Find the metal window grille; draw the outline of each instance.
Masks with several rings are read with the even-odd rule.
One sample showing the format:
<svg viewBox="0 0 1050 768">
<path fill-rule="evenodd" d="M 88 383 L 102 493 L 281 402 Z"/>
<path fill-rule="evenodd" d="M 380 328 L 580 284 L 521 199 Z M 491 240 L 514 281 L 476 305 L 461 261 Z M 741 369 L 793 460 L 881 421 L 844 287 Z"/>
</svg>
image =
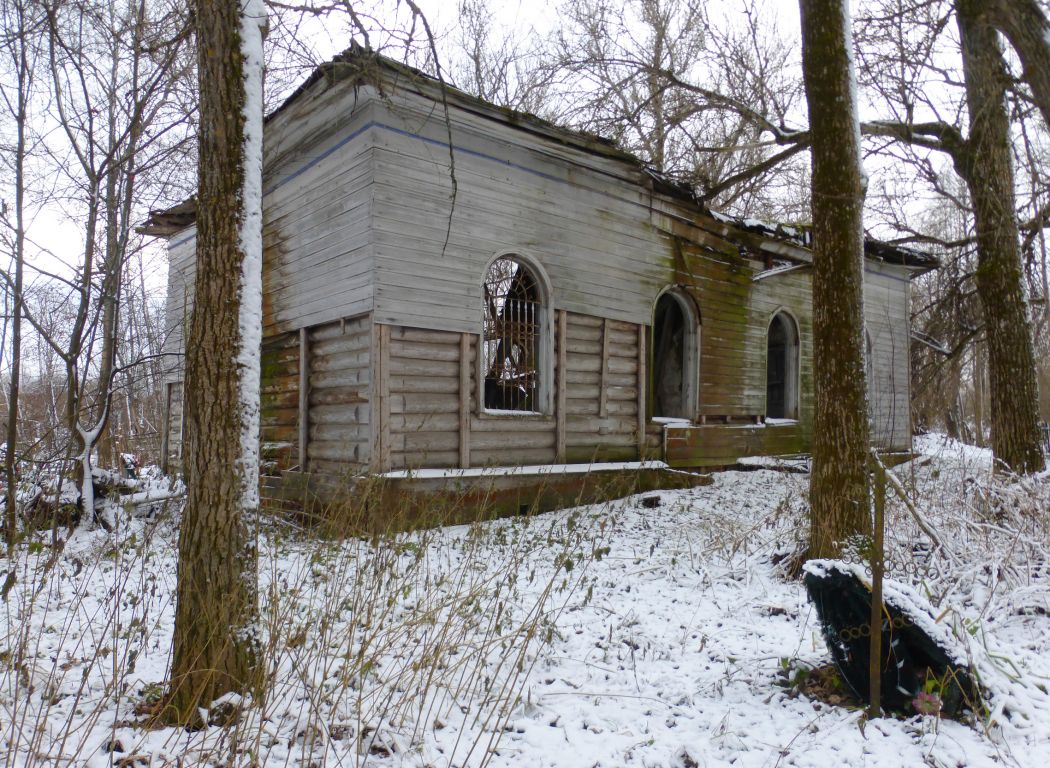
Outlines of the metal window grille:
<svg viewBox="0 0 1050 768">
<path fill-rule="evenodd" d="M 534 277 L 526 267 L 511 258 L 499 258 L 489 268 L 483 288 L 485 305 L 483 348 L 485 371 L 484 402 L 486 408 L 496 410 L 535 411 L 538 403 L 539 359 L 539 346 L 541 327 L 541 306 L 538 285 Z"/>
</svg>

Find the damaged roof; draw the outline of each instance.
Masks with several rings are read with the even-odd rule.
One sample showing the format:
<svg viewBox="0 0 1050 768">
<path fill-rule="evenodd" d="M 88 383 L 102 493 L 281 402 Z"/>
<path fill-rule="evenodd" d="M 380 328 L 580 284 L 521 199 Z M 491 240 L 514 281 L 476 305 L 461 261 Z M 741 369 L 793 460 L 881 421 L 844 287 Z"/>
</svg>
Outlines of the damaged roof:
<svg viewBox="0 0 1050 768">
<path fill-rule="evenodd" d="M 373 85 L 382 93 L 387 83 L 380 74 L 394 75 L 394 86 L 404 86 L 406 82 L 429 89 L 442 100 L 453 99 L 457 106 L 586 152 L 616 159 L 634 167 L 655 192 L 686 202 L 698 212 L 745 232 L 811 250 L 811 231 L 808 226 L 773 223 L 747 218 L 730 217 L 712 210 L 699 200 L 691 187 L 653 169 L 635 155 L 620 148 L 612 140 L 587 132 L 565 128 L 535 115 L 496 105 L 458 89 L 421 70 L 393 60 L 361 46 L 355 42 L 346 50 L 318 66 L 264 121 L 269 122 L 285 111 L 321 80 L 352 80 Z M 881 241 L 865 235 L 865 255 L 869 258 L 908 267 L 920 273 L 939 267 L 939 261 L 931 254 Z M 151 211 L 147 220 L 137 231 L 144 234 L 166 238 L 195 223 L 197 202 L 195 196 L 168 209 Z"/>
</svg>

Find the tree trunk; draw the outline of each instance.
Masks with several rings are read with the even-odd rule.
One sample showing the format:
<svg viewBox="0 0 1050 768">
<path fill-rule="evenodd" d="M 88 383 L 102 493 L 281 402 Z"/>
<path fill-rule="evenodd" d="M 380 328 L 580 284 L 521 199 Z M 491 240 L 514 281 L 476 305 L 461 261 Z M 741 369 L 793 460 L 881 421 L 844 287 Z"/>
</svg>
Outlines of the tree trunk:
<svg viewBox="0 0 1050 768">
<path fill-rule="evenodd" d="M 811 504 L 810 558 L 837 556 L 850 535 L 870 535 L 869 478 L 867 464 L 869 437 L 866 400 L 863 313 L 863 235 L 862 226 L 863 184 L 847 0 L 801 0 L 803 66 L 812 142 L 813 294 L 814 377 L 816 401 L 810 498 Z"/>
<path fill-rule="evenodd" d="M 195 300 L 186 349 L 185 408 L 187 501 L 180 532 L 177 598 L 171 688 L 166 716 L 184 724 L 195 724 L 199 710 L 227 692 L 256 694 L 262 682 L 254 628 L 257 614 L 256 555 L 247 527 L 258 507 L 258 409 L 261 278 L 261 57 L 251 54 L 261 48 L 259 22 L 266 14 L 260 4 L 249 3 L 242 20 L 238 0 L 199 0 L 196 11 L 200 93 L 199 192 Z"/>
<path fill-rule="evenodd" d="M 964 9 L 974 22 L 986 21 L 1005 35 L 1021 61 L 1023 70 L 1022 78 L 1030 85 L 1037 106 L 1041 112 L 1048 128 L 1050 128 L 1050 23 L 1036 0 L 988 0 L 984 3 L 975 3 L 969 0 L 958 3 L 961 14 Z M 974 12 L 979 13 L 983 10 L 987 13 L 986 17 L 973 16 Z"/>
<path fill-rule="evenodd" d="M 966 151 L 956 156 L 956 169 L 967 182 L 973 200 L 978 258 L 976 283 L 986 325 L 992 447 L 998 466 L 1020 473 L 1040 471 L 1044 465 L 1038 430 L 1038 398 L 1033 347 L 1023 287 L 1014 198 L 1014 178 L 1011 157 L 1009 116 L 1006 109 L 1007 72 L 996 30 L 981 18 L 982 0 L 958 0 L 956 4 L 971 132 Z"/>
<path fill-rule="evenodd" d="M 4 521 L 5 537 L 9 557 L 14 558 L 14 550 L 17 539 L 17 475 L 16 452 L 18 445 L 18 415 L 21 363 L 23 296 L 23 275 L 25 243 L 24 217 L 25 209 L 25 162 L 27 151 L 28 104 L 31 75 L 27 38 L 28 32 L 25 5 L 15 2 L 12 9 L 16 15 L 16 26 L 10 43 L 11 57 L 17 71 L 17 93 L 14 106 L 15 110 L 16 139 L 14 151 L 15 237 L 14 247 L 13 304 L 11 323 L 11 375 L 9 384 L 5 458 L 4 467 L 6 486 Z"/>
</svg>

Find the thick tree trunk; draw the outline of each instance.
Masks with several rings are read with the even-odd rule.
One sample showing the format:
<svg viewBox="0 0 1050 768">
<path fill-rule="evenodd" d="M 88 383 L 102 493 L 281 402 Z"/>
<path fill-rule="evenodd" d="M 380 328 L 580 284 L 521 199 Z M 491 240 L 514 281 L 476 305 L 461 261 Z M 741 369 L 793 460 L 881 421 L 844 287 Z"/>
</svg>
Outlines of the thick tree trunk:
<svg viewBox="0 0 1050 768">
<path fill-rule="evenodd" d="M 862 209 L 864 192 L 861 173 L 859 127 L 856 106 L 847 0 L 801 0 L 803 67 L 812 140 L 813 294 L 814 374 L 816 402 L 810 499 L 811 509 L 810 557 L 837 556 L 850 535 L 870 535 L 869 480 L 867 461 L 869 438 L 866 398 L 863 314 L 863 248 Z"/>
<path fill-rule="evenodd" d="M 247 61 L 242 44 L 243 30 L 238 0 L 199 0 L 196 14 L 200 90 L 199 191 L 195 301 L 186 348 L 186 450 L 184 462 L 188 498 L 180 531 L 176 621 L 168 717 L 187 725 L 196 722 L 198 710 L 228 692 L 257 693 L 262 679 L 254 627 L 257 612 L 256 555 L 246 527 L 258 505 L 258 332 L 259 316 L 252 317 L 259 293 L 261 255 L 248 252 L 260 243 L 244 234 L 260 224 L 258 191 L 261 168 L 246 160 L 246 134 L 255 130 L 261 147 L 261 118 L 248 125 L 246 103 L 261 110 L 261 92 L 249 98 L 245 90 L 261 80 L 261 61 Z M 253 406 L 245 396 L 254 389 L 257 397 Z M 246 195 L 246 180 L 255 193 Z"/>
<path fill-rule="evenodd" d="M 1021 473 L 1040 471 L 1044 465 L 1038 430 L 1038 395 L 1032 339 L 1023 288 L 1014 199 L 1014 179 L 1011 158 L 1009 115 L 1006 110 L 1007 73 L 996 30 L 982 19 L 983 0 L 960 0 L 956 3 L 970 123 L 970 135 L 967 150 L 955 158 L 956 169 L 967 182 L 973 200 L 978 257 L 976 284 L 985 317 L 989 378 L 991 441 L 997 465 Z"/>
<path fill-rule="evenodd" d="M 964 1 L 959 4 L 961 12 L 971 14 L 983 10 L 975 6 L 983 6 L 987 21 L 1005 35 L 1021 61 L 1023 69 L 1023 78 L 1031 87 L 1033 96 L 1046 124 L 1050 129 L 1050 23 L 1036 0 L 987 0 L 983 4 Z"/>
</svg>

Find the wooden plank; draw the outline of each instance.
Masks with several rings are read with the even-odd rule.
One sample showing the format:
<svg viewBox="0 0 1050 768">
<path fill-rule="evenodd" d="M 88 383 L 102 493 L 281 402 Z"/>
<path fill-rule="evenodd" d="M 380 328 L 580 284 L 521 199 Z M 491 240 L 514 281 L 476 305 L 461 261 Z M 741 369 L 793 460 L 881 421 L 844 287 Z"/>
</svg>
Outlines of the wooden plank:
<svg viewBox="0 0 1050 768">
<path fill-rule="evenodd" d="M 380 363 L 381 359 L 380 348 L 380 327 L 373 319 L 370 331 L 372 353 L 369 358 L 369 397 L 370 405 L 373 410 L 370 420 L 370 469 L 374 472 L 382 472 L 381 465 L 381 441 L 382 435 L 380 423 Z"/>
<path fill-rule="evenodd" d="M 556 460 L 560 462 L 564 461 L 566 442 L 565 444 L 566 432 L 566 401 L 567 317 L 567 311 L 563 309 L 558 311 L 557 326 L 557 357 L 556 372 L 557 376 L 555 413 L 556 421 Z"/>
<path fill-rule="evenodd" d="M 300 470 L 304 472 L 308 471 L 308 460 L 307 445 L 309 437 L 309 335 L 307 327 L 301 327 L 299 333 L 299 444 L 298 449 Z"/>
<path fill-rule="evenodd" d="M 408 395 L 391 393 L 388 388 L 387 395 L 387 412 L 396 414 L 411 413 L 437 414 L 442 413 L 454 414 L 458 412 L 459 398 L 458 393 L 448 394 L 412 394 Z"/>
<path fill-rule="evenodd" d="M 331 405 L 320 405 L 315 402 L 311 402 L 310 411 L 310 424 L 315 425 L 324 423 L 339 424 L 364 424 L 370 422 L 370 409 L 367 403 L 353 406 L 349 406 L 345 404 Z"/>
<path fill-rule="evenodd" d="M 429 345 L 456 346 L 460 341 L 461 334 L 436 330 L 407 327 L 398 327 L 392 333 L 395 340 L 411 343 L 420 343 Z"/>
<path fill-rule="evenodd" d="M 458 414 L 452 410 L 446 413 L 391 414 L 390 423 L 391 431 L 397 433 L 407 433 L 423 431 L 454 431 L 458 429 L 459 419 Z"/>
<path fill-rule="evenodd" d="M 429 361 L 433 360 L 445 362 L 459 362 L 459 349 L 453 345 L 436 344 L 427 342 L 410 342 L 397 339 L 391 351 L 392 358 L 399 360 L 420 360 Z"/>
<path fill-rule="evenodd" d="M 160 456 L 161 460 L 162 471 L 166 474 L 170 473 L 168 456 L 171 427 L 170 423 L 171 413 L 173 384 L 168 382 L 165 386 L 165 399 L 164 403 L 163 414 Z"/>
<path fill-rule="evenodd" d="M 604 318 L 602 322 L 601 339 L 601 362 L 599 392 L 599 415 L 603 417 L 607 415 L 607 399 L 608 395 L 606 378 L 608 366 L 609 354 L 609 338 L 608 321 Z"/>
<path fill-rule="evenodd" d="M 637 435 L 637 445 L 640 459 L 645 459 L 646 449 L 647 397 L 646 398 L 647 387 L 646 356 L 647 326 L 639 325 L 637 329 L 637 386 L 638 394 L 636 403 L 637 417 L 636 431 Z"/>
<path fill-rule="evenodd" d="M 553 450 L 549 448 L 533 449 L 521 449 L 516 448 L 476 449 L 472 450 L 472 465 L 477 466 L 518 466 L 532 464 L 545 464 L 550 463 L 555 459 Z"/>
<path fill-rule="evenodd" d="M 459 467 L 464 468 L 470 467 L 470 422 L 471 410 L 470 405 L 471 397 L 471 372 L 470 335 L 466 333 L 460 333 L 460 366 L 459 389 Z"/>
<path fill-rule="evenodd" d="M 554 433 L 556 420 L 550 417 L 540 416 L 510 416 L 482 414 L 475 414 L 471 420 L 471 433 L 498 432 L 514 433 L 534 431 Z"/>
<path fill-rule="evenodd" d="M 457 378 L 445 377 L 427 377 L 390 375 L 390 391 L 405 394 L 443 394 L 458 395 L 460 383 Z"/>
<path fill-rule="evenodd" d="M 471 438 L 471 448 L 475 451 L 488 451 L 505 448 L 511 443 L 518 449 L 546 449 L 549 454 L 555 447 L 555 436 L 550 432 L 518 432 L 508 429 L 507 433 L 492 432 L 474 434 Z"/>
<path fill-rule="evenodd" d="M 391 469 L 398 470 L 402 469 L 411 471 L 429 468 L 455 468 L 458 461 L 458 450 L 453 449 L 444 451 L 437 450 L 431 451 L 416 451 L 396 452 L 392 454 Z"/>
<path fill-rule="evenodd" d="M 390 367 L 390 325 L 383 324 L 379 325 L 378 350 L 379 363 L 378 370 L 379 377 L 377 382 L 379 398 L 378 426 L 380 431 L 380 448 L 379 463 L 380 471 L 386 471 L 390 466 L 390 389 L 389 385 Z"/>
</svg>

